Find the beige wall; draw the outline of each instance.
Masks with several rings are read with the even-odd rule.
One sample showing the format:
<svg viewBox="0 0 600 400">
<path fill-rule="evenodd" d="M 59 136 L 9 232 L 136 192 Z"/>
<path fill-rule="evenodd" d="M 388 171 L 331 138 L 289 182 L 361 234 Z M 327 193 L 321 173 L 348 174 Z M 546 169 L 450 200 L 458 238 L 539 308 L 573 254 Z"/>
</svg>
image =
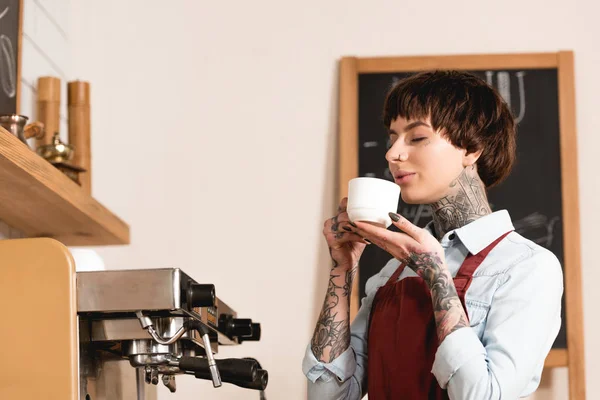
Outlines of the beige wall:
<svg viewBox="0 0 600 400">
<path fill-rule="evenodd" d="M 600 88 L 597 7 L 593 1 L 549 1 L 459 2 L 337 1 L 177 1 L 107 0 L 102 2 L 78 0 L 72 6 L 73 76 L 92 81 L 93 157 L 93 191 L 98 199 L 132 224 L 132 246 L 100 249 L 108 268 L 180 267 L 202 282 L 215 283 L 218 294 L 243 315 L 263 323 L 263 341 L 225 350 L 218 356 L 256 356 L 270 372 L 269 399 L 304 399 L 306 385 L 299 366 L 324 294 L 329 262 L 320 231 L 324 220 L 334 210 L 335 141 L 337 73 L 336 61 L 343 56 L 442 54 L 574 50 L 576 55 L 577 110 L 582 224 L 582 245 L 587 348 L 588 399 L 599 398 L 600 390 L 592 384 L 600 369 L 593 359 L 600 355 L 600 345 L 592 340 L 600 331 L 593 305 L 598 302 L 595 231 L 600 224 L 600 213 L 596 207 L 600 181 L 596 176 Z M 213 398 L 257 398 L 257 394 L 226 386 L 214 392 L 209 383 L 180 377 L 176 396 L 160 390 L 160 399 L 181 399 L 208 393 Z M 535 399 L 565 399 L 565 370 L 547 378 Z"/>
</svg>

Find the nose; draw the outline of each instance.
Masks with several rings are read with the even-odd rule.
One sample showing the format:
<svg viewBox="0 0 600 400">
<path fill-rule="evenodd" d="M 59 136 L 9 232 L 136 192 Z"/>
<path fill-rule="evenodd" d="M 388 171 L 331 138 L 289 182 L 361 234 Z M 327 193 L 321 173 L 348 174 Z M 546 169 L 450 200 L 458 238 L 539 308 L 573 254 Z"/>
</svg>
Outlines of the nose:
<svg viewBox="0 0 600 400">
<path fill-rule="evenodd" d="M 404 145 L 403 147 L 401 140 L 396 140 L 388 150 L 385 156 L 386 160 L 390 163 L 402 161 L 406 161 L 408 157 L 408 154 Z"/>
</svg>

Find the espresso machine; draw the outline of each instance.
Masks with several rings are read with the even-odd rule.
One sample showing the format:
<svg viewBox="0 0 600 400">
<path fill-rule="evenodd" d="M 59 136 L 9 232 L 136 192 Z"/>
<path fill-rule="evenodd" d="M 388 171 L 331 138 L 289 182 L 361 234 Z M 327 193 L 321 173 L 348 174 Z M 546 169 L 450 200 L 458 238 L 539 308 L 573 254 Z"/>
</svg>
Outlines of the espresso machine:
<svg viewBox="0 0 600 400">
<path fill-rule="evenodd" d="M 0 304 L 5 322 L 0 330 L 0 399 L 39 400 L 155 400 L 159 391 L 176 392 L 178 379 L 196 379 L 209 381 L 198 392 L 198 396 L 208 398 L 223 385 L 234 385 L 257 392 L 256 397 L 263 399 L 269 376 L 257 360 L 250 358 L 217 358 L 219 346 L 234 346 L 261 339 L 260 324 L 238 316 L 232 308 L 215 295 L 215 288 L 212 284 L 199 283 L 178 268 L 76 272 L 75 262 L 69 250 L 58 241 L 47 238 L 0 240 Z"/>
<path fill-rule="evenodd" d="M 146 400 L 147 385 L 160 385 L 170 392 L 176 392 L 176 379 L 178 375 L 191 375 L 197 379 L 210 380 L 215 389 L 226 383 L 253 390 L 264 391 L 268 381 L 267 371 L 262 369 L 258 361 L 250 358 L 226 359 L 215 359 L 219 346 L 241 345 L 244 341 L 256 341 L 260 339 L 260 324 L 249 319 L 239 318 L 234 310 L 215 295 L 215 287 L 211 284 L 200 284 L 178 268 L 163 269 L 124 270 L 77 272 L 77 308 L 79 331 L 80 400 L 117 400 L 120 394 L 108 394 L 106 390 L 99 390 L 98 382 L 107 379 L 103 375 L 105 363 L 112 361 L 125 360 L 135 371 L 135 378 L 127 381 L 122 374 L 120 385 L 135 386 L 135 394 L 138 400 Z M 106 382 L 109 388 L 115 386 L 114 377 L 112 382 Z"/>
</svg>

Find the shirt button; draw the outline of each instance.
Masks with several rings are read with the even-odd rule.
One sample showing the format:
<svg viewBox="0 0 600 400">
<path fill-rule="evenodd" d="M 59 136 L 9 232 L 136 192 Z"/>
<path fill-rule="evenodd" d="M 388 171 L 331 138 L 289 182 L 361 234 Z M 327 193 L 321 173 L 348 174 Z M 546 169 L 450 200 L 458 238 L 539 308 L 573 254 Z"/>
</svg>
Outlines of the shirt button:
<svg viewBox="0 0 600 400">
<path fill-rule="evenodd" d="M 452 234 L 449 235 L 449 240 L 454 240 L 456 236 L 453 232 Z"/>
</svg>

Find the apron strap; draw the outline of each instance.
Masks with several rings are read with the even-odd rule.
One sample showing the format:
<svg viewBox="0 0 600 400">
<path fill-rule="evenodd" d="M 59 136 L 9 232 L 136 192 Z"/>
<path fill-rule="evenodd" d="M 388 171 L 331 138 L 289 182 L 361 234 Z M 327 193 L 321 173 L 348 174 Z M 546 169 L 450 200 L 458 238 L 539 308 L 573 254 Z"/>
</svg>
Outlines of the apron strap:
<svg viewBox="0 0 600 400">
<path fill-rule="evenodd" d="M 401 263 L 395 271 L 390 277 L 386 283 L 386 285 L 395 283 L 398 279 L 400 275 L 403 271 L 406 265 Z"/>
<path fill-rule="evenodd" d="M 461 266 L 454 280 L 456 291 L 465 311 L 467 310 L 465 300 L 466 293 L 469 288 L 473 278 L 473 274 L 486 257 L 496 246 L 502 240 L 513 231 L 509 231 L 498 238 L 484 249 L 475 255 L 469 253 Z"/>
<path fill-rule="evenodd" d="M 496 246 L 502 240 L 513 231 L 509 231 L 499 237 L 493 242 L 485 248 L 478 253 L 474 255 L 469 253 L 457 273 L 456 278 L 471 278 L 475 271 L 487 256 Z"/>
</svg>

